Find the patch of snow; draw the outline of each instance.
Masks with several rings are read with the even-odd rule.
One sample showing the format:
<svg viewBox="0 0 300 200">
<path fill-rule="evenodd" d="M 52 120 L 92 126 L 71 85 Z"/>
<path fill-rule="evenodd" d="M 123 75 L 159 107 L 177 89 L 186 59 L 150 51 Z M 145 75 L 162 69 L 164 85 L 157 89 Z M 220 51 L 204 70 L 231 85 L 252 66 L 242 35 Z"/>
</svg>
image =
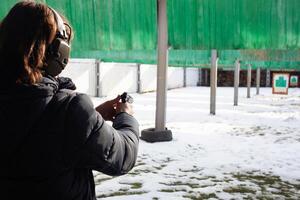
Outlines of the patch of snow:
<svg viewBox="0 0 300 200">
<path fill-rule="evenodd" d="M 170 142 L 150 143 L 140 141 L 137 165 L 129 174 L 118 177 L 107 177 L 96 186 L 97 196 L 107 197 L 104 199 L 191 199 L 191 196 L 208 195 L 213 199 L 242 199 L 248 195 L 253 197 L 261 195 L 260 185 L 258 179 L 264 176 L 268 194 L 276 198 L 276 184 L 282 184 L 291 190 L 291 197 L 300 198 L 299 188 L 300 180 L 300 88 L 289 89 L 289 95 L 273 95 L 271 88 L 260 88 L 260 95 L 253 95 L 250 99 L 246 98 L 246 88 L 240 88 L 239 95 L 239 106 L 233 106 L 233 88 L 217 88 L 217 107 L 215 116 L 209 114 L 210 91 L 208 87 L 189 87 L 180 89 L 169 90 L 167 96 L 167 120 L 166 127 L 172 130 L 174 139 Z M 133 94 L 135 116 L 139 122 L 141 130 L 155 126 L 155 93 L 146 93 L 144 94 Z M 111 97 L 105 98 L 92 98 L 95 106 Z M 240 193 L 230 192 L 230 188 L 241 187 L 246 191 Z M 96 182 L 104 175 L 95 172 Z M 122 196 L 112 196 L 117 194 L 123 191 Z M 242 177 L 250 177 L 244 181 Z M 273 184 L 268 185 L 267 179 Z M 297 185 L 284 185 L 289 183 Z M 139 187 L 135 188 L 136 183 Z"/>
</svg>

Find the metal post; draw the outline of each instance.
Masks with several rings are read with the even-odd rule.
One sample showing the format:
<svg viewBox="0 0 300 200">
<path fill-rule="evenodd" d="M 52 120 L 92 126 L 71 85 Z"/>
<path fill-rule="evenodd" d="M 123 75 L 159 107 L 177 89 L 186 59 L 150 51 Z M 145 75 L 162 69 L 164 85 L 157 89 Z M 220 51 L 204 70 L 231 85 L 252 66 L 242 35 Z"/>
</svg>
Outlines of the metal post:
<svg viewBox="0 0 300 200">
<path fill-rule="evenodd" d="M 183 69 L 183 86 L 186 87 L 187 85 L 187 76 L 186 78 L 187 74 L 187 70 L 185 66 Z"/>
<path fill-rule="evenodd" d="M 239 84 L 240 68 L 240 61 L 238 60 L 236 60 L 235 64 L 234 79 L 234 106 L 237 106 L 238 104 L 238 92 Z"/>
<path fill-rule="evenodd" d="M 205 69 L 204 74 L 205 77 L 203 78 L 205 79 L 204 82 L 205 86 L 209 85 L 208 84 L 208 71 L 209 70 Z"/>
<path fill-rule="evenodd" d="M 267 69 L 266 72 L 266 87 L 270 87 L 271 85 L 271 74 L 269 69 Z"/>
<path fill-rule="evenodd" d="M 96 97 L 100 97 L 100 92 L 101 94 L 100 87 L 100 66 L 101 60 L 96 59 L 95 65 L 96 77 L 95 76 L 96 80 Z"/>
<path fill-rule="evenodd" d="M 211 51 L 211 63 L 210 80 L 210 85 L 211 89 L 210 98 L 210 114 L 215 115 L 216 113 L 216 97 L 217 79 L 217 49 L 216 51 L 215 49 Z"/>
<path fill-rule="evenodd" d="M 248 64 L 247 75 L 247 98 L 250 98 L 251 94 L 250 95 L 251 91 L 251 66 L 252 65 Z"/>
<path fill-rule="evenodd" d="M 260 75 L 261 71 L 259 67 L 258 67 L 256 71 L 256 94 L 259 95 L 260 83 L 260 77 L 261 73 Z"/>
<path fill-rule="evenodd" d="M 200 68 L 198 68 L 198 79 L 197 86 L 201 86 L 202 84 L 202 69 Z"/>
<path fill-rule="evenodd" d="M 166 14 L 167 7 L 166 3 L 167 4 L 166 0 L 158 0 L 158 56 L 157 79 L 157 93 L 156 100 L 157 98 L 156 105 L 156 115 L 155 130 L 158 131 L 165 131 L 166 105 L 167 80 L 168 55 L 168 37 L 167 16 L 167 12 Z"/>
<path fill-rule="evenodd" d="M 141 73 L 140 64 L 137 64 L 137 93 L 141 93 Z"/>
</svg>

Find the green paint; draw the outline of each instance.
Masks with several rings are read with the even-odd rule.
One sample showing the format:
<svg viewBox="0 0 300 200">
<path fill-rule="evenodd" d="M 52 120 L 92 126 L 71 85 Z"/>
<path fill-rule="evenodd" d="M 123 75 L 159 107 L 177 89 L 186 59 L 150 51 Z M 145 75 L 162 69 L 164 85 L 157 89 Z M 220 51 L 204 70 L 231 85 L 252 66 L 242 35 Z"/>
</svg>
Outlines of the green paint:
<svg viewBox="0 0 300 200">
<path fill-rule="evenodd" d="M 298 83 L 298 79 L 296 77 L 292 77 L 291 79 L 291 83 L 295 84 Z"/>
<path fill-rule="evenodd" d="M 256 67 L 278 69 L 300 69 L 300 13 L 298 9 L 300 5 L 299 0 L 279 0 L 168 0 L 168 9 L 167 7 L 170 53 L 169 58 L 170 64 L 175 66 L 210 67 L 210 49 L 218 49 L 220 60 L 219 66 L 223 68 L 233 68 L 234 62 L 237 58 L 252 64 L 254 69 Z M 69 20 L 74 29 L 75 35 L 72 45 L 72 57 L 81 58 L 98 58 L 104 61 L 125 62 L 134 62 L 154 64 L 156 60 L 157 36 L 157 0 L 59 0 L 37 0 L 45 2 L 65 15 Z M 8 11 L 18 0 L 2 0 L 0 8 L 0 20 L 6 15 Z M 260 52 L 246 52 L 242 49 L 261 49 Z"/>
<path fill-rule="evenodd" d="M 285 80 L 283 76 L 278 76 L 280 77 L 276 80 L 275 87 L 284 87 L 284 89 L 287 85 L 287 81 Z"/>
</svg>

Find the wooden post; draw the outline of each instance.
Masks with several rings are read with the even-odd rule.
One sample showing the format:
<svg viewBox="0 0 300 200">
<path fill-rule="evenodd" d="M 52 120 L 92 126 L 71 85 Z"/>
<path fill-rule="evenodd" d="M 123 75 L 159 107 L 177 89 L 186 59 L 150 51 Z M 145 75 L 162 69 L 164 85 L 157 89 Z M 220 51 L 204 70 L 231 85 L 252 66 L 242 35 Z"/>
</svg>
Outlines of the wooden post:
<svg viewBox="0 0 300 200">
<path fill-rule="evenodd" d="M 159 0 L 158 3 L 158 57 L 157 78 L 156 109 L 156 113 L 155 130 L 158 131 L 164 131 L 165 129 L 166 113 L 166 106 L 167 78 L 168 56 L 168 39 L 167 8 L 167 4 L 166 0 Z"/>
<path fill-rule="evenodd" d="M 141 139 L 150 142 L 154 142 L 171 141 L 173 137 L 172 136 L 172 131 L 165 127 L 166 119 L 166 102 L 167 96 L 166 98 L 167 88 L 167 78 L 168 56 L 168 38 L 167 15 L 167 0 L 157 0 L 158 10 L 158 15 L 157 13 L 158 21 L 158 51 L 157 58 L 158 56 L 157 78 L 157 82 L 156 105 L 156 109 L 155 128 L 149 128 L 141 131 Z"/>
<path fill-rule="evenodd" d="M 258 67 L 256 71 L 256 94 L 259 95 L 260 83 L 260 77 L 261 73 L 260 75 L 261 71 L 259 67 Z"/>
<path fill-rule="evenodd" d="M 210 80 L 210 86 L 211 90 L 210 97 L 210 114 L 215 115 L 216 113 L 216 98 L 217 80 L 217 50 L 212 50 L 211 53 L 211 63 Z"/>
<path fill-rule="evenodd" d="M 234 79 L 234 106 L 237 106 L 238 104 L 238 92 L 239 84 L 240 68 L 240 61 L 238 60 L 236 60 L 235 64 Z"/>
<path fill-rule="evenodd" d="M 248 64 L 247 77 L 247 98 L 250 98 L 251 96 L 251 66 L 252 65 Z"/>
</svg>

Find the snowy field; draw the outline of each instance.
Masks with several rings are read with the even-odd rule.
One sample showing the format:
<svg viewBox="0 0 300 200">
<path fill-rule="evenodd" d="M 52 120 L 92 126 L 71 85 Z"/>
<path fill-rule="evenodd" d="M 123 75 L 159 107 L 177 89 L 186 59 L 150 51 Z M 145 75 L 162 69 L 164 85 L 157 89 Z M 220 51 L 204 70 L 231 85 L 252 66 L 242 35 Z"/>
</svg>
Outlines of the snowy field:
<svg viewBox="0 0 300 200">
<path fill-rule="evenodd" d="M 251 99 L 246 99 L 246 88 L 239 88 L 239 106 L 233 107 L 233 88 L 217 88 L 217 107 L 215 116 L 209 115 L 209 97 L 210 91 L 208 87 L 192 87 L 168 91 L 167 110 L 167 127 L 172 130 L 174 139 L 170 142 L 154 143 L 148 143 L 140 141 L 138 161 L 136 165 L 129 174 L 118 177 L 111 177 L 95 172 L 96 190 L 98 199 L 154 200 L 159 199 L 167 200 L 176 199 L 292 199 L 300 199 L 300 89 L 290 89 L 288 95 L 272 95 L 272 88 L 260 88 L 260 95 L 255 95 L 255 88 L 252 88 L 252 95 Z M 148 93 L 144 94 L 133 94 L 135 115 L 140 124 L 140 129 L 154 127 L 155 119 L 155 93 Z M 95 106 L 107 99 L 101 98 L 92 98 Z"/>
</svg>

